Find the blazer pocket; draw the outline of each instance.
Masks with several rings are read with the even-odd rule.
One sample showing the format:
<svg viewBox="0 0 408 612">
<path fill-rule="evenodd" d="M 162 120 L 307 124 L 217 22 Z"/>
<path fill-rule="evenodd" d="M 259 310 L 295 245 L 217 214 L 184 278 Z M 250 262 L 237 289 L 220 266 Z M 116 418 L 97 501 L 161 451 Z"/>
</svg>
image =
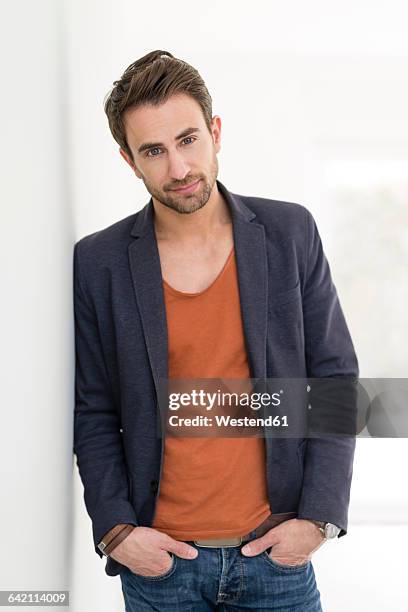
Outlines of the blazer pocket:
<svg viewBox="0 0 408 612">
<path fill-rule="evenodd" d="M 274 308 L 282 305 L 286 304 L 295 300 L 300 300 L 301 296 L 300 281 L 299 281 L 296 286 L 288 290 L 282 291 L 277 293 L 273 293 L 273 292 L 269 295 L 269 299 L 270 307 Z"/>
</svg>

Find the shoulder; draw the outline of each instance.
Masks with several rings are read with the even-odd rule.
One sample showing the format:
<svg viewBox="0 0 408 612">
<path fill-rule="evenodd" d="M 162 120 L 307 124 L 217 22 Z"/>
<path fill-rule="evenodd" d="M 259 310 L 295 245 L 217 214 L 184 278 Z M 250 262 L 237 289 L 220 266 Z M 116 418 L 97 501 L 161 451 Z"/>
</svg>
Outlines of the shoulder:
<svg viewBox="0 0 408 612">
<path fill-rule="evenodd" d="M 84 236 L 74 243 L 73 254 L 73 271 L 74 283 L 79 283 L 83 290 L 94 291 L 105 291 L 110 282 L 113 275 L 123 270 L 127 271 L 128 263 L 128 248 L 133 239 L 131 233 L 132 228 L 138 215 L 142 211 L 138 211 L 106 227 Z"/>
<path fill-rule="evenodd" d="M 106 227 L 84 236 L 74 243 L 74 258 L 80 257 L 84 264 L 91 259 L 94 263 L 111 261 L 115 257 L 127 256 L 127 248 L 132 239 L 130 232 L 140 211 L 128 216 Z"/>
<path fill-rule="evenodd" d="M 135 222 L 138 211 L 106 227 L 84 236 L 75 243 L 75 247 L 79 248 L 82 251 L 86 251 L 90 249 L 96 251 L 109 247 L 113 247 L 118 244 L 123 243 L 123 240 L 131 241 L 130 232 L 132 227 Z"/>
<path fill-rule="evenodd" d="M 261 197 L 232 194 L 236 197 L 250 210 L 257 215 L 253 222 L 258 223 L 263 225 L 267 236 L 271 235 L 285 239 L 291 238 L 301 242 L 307 241 L 311 228 L 315 222 L 312 214 L 305 204 L 297 202 Z"/>
</svg>

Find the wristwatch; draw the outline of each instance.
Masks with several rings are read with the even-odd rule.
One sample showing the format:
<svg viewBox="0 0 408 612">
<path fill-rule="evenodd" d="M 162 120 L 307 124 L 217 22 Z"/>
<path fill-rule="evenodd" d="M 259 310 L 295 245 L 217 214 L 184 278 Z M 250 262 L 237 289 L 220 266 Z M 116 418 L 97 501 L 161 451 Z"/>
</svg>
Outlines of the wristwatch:
<svg viewBox="0 0 408 612">
<path fill-rule="evenodd" d="M 314 523 L 315 523 L 321 532 L 325 539 L 333 539 L 337 537 L 341 530 L 339 527 L 331 523 L 312 519 L 307 519 Z"/>
</svg>

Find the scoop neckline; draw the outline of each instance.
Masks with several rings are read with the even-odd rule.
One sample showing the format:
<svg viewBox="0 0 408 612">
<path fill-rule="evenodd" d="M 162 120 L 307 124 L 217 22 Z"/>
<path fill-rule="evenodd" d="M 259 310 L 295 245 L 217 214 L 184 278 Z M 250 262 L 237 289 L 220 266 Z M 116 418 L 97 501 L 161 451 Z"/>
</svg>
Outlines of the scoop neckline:
<svg viewBox="0 0 408 612">
<path fill-rule="evenodd" d="M 211 289 L 215 284 L 223 275 L 225 271 L 234 252 L 234 246 L 233 246 L 222 268 L 217 276 L 208 287 L 199 292 L 186 292 L 178 290 L 173 287 L 163 278 L 163 282 L 170 291 L 178 296 L 193 297 L 202 295 Z"/>
</svg>

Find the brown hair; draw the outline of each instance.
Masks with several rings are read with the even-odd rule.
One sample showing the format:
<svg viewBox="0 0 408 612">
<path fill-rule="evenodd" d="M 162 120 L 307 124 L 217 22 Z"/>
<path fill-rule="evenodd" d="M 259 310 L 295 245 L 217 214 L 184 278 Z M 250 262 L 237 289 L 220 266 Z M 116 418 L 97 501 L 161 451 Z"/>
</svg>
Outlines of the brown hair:
<svg viewBox="0 0 408 612">
<path fill-rule="evenodd" d="M 114 87 L 104 100 L 104 109 L 108 118 L 110 130 L 115 140 L 134 162 L 132 153 L 126 139 L 123 117 L 125 111 L 130 108 L 135 108 L 144 104 L 159 105 L 167 101 L 170 96 L 179 93 L 187 94 L 197 101 L 202 110 L 207 128 L 211 133 L 212 105 L 212 100 L 204 82 L 197 70 L 184 61 L 177 58 L 167 51 L 156 50 L 149 53 L 128 66 L 120 79 L 113 83 Z"/>
</svg>

